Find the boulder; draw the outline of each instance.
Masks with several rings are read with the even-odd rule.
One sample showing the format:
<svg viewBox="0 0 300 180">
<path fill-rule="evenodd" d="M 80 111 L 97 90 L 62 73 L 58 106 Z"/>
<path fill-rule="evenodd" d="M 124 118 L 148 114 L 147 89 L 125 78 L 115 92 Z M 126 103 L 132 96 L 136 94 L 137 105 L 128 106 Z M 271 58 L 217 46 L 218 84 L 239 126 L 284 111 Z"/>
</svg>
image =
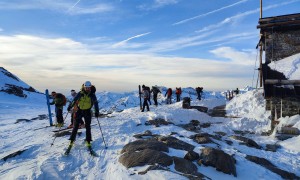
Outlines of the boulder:
<svg viewBox="0 0 300 180">
<path fill-rule="evenodd" d="M 203 164 L 206 166 L 211 166 L 216 168 L 216 170 L 223 172 L 227 174 L 233 174 L 236 178 L 237 174 L 236 173 L 235 160 L 233 157 L 226 153 L 221 150 L 215 149 L 213 148 L 207 147 L 201 150 L 200 159 L 198 162 L 199 165 Z"/>
<path fill-rule="evenodd" d="M 177 157 L 173 157 L 175 166 L 175 170 L 182 173 L 187 174 L 192 174 L 196 173 L 198 168 L 197 167 L 195 164 L 188 160 L 181 158 Z"/>
<path fill-rule="evenodd" d="M 164 166 L 171 166 L 169 165 L 173 164 L 173 158 L 162 152 L 155 150 L 149 149 L 145 149 L 137 152 L 132 152 L 134 151 L 124 153 L 119 159 L 120 164 L 121 163 L 127 168 L 139 166 L 150 165 L 158 164 Z"/>
<path fill-rule="evenodd" d="M 156 139 L 161 142 L 162 142 L 168 146 L 169 147 L 176 149 L 188 151 L 194 151 L 192 150 L 196 147 L 192 145 L 178 139 L 172 136 L 160 136 Z"/>
<path fill-rule="evenodd" d="M 198 160 L 199 158 L 199 154 L 193 151 L 188 151 L 186 155 L 185 154 L 184 159 L 191 161 Z"/>
<path fill-rule="evenodd" d="M 150 139 L 148 140 L 139 140 L 132 142 L 129 143 L 124 146 L 121 152 L 121 153 L 128 152 L 141 151 L 139 150 L 150 149 L 160 151 L 169 152 L 167 145 L 163 143 L 156 140 Z"/>
<path fill-rule="evenodd" d="M 259 149 L 261 149 L 261 146 L 260 146 L 254 141 L 248 138 L 240 136 L 234 136 L 236 135 L 230 137 L 237 140 L 239 140 L 245 143 L 245 145 L 249 147 L 253 147 Z"/>
</svg>

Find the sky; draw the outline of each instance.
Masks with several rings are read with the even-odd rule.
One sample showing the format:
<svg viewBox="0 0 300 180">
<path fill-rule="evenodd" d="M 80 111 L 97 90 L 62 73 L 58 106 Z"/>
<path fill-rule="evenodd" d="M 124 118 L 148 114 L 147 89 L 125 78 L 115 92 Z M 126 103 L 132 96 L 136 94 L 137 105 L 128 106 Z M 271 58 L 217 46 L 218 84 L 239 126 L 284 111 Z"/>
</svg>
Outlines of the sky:
<svg viewBox="0 0 300 180">
<path fill-rule="evenodd" d="M 202 86 L 207 90 L 220 90 L 233 89 L 237 87 L 256 86 L 258 52 L 256 48 L 259 38 L 259 31 L 256 27 L 259 19 L 260 0 L 143 0 L 6 0 L 0 0 L 0 65 L 40 91 L 44 91 L 46 89 L 67 92 L 71 89 L 79 89 L 82 84 L 89 79 L 97 88 L 97 90 L 118 91 L 129 91 L 137 89 L 138 84 L 153 85 L 161 85 L 172 88 L 179 87 L 193 87 Z M 263 2 L 263 17 L 299 13 L 300 0 L 271 0 Z"/>
</svg>

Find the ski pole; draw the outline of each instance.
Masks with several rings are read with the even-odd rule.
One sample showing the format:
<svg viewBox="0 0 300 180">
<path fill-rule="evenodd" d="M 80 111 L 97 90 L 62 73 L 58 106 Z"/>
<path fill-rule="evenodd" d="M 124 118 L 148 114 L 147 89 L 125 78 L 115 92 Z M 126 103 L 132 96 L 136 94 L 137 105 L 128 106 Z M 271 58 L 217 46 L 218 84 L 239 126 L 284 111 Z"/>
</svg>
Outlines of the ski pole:
<svg viewBox="0 0 300 180">
<path fill-rule="evenodd" d="M 107 146 L 104 138 L 103 135 L 100 123 L 98 119 L 98 116 L 97 119 L 100 130 L 104 144 L 106 149 L 107 149 Z"/>
<path fill-rule="evenodd" d="M 54 136 L 56 137 L 54 138 L 52 143 L 51 144 L 51 148 L 54 144 L 54 142 L 56 138 L 58 136 Z M 67 117 L 69 113 L 68 111 L 63 121 L 64 122 Z M 60 131 L 62 127 L 63 126 L 60 126 L 58 131 Z"/>
</svg>

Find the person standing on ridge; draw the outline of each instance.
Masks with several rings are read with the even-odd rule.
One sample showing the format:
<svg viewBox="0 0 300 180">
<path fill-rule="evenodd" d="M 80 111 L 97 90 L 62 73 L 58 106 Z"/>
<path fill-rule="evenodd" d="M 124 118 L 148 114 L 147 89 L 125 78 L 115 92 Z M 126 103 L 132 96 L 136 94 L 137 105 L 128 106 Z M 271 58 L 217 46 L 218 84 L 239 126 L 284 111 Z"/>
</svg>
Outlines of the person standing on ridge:
<svg viewBox="0 0 300 180">
<path fill-rule="evenodd" d="M 172 89 L 170 88 L 169 87 L 165 94 L 166 98 L 167 96 L 166 103 L 167 104 L 171 104 L 172 102 Z"/>
<path fill-rule="evenodd" d="M 158 106 L 157 97 L 159 92 L 160 94 L 161 92 L 158 88 L 157 86 L 152 86 L 152 88 L 150 92 L 150 94 L 153 93 L 153 98 L 155 106 Z"/>
<path fill-rule="evenodd" d="M 52 98 L 53 96 L 53 100 L 50 104 L 49 102 L 50 105 L 55 105 L 55 111 L 57 123 L 56 126 L 58 127 L 62 127 L 64 123 L 63 114 L 63 108 L 65 101 L 64 103 L 65 99 L 64 100 L 65 96 L 60 93 L 56 93 L 54 90 L 51 94 Z"/>
<path fill-rule="evenodd" d="M 146 90 L 147 92 L 148 90 L 149 96 L 147 100 L 149 101 L 149 105 L 151 105 L 150 94 L 151 96 L 150 87 L 143 85 L 142 84 L 142 88 Z"/>
<path fill-rule="evenodd" d="M 99 111 L 98 102 L 95 93 L 91 93 L 91 89 L 92 85 L 90 81 L 86 81 L 83 86 L 83 87 L 70 104 L 68 108 L 69 112 L 73 106 L 78 102 L 77 107 L 78 105 L 78 109 L 76 113 L 76 117 L 74 127 L 72 131 L 72 133 L 70 137 L 70 143 L 68 148 L 66 152 L 65 153 L 66 155 L 69 154 L 72 147 L 76 139 L 76 135 L 78 130 L 80 121 L 83 117 L 85 121 L 86 133 L 86 145 L 91 152 L 92 150 L 91 143 L 92 139 L 91 132 L 91 120 L 92 116 L 91 109 L 94 105 L 95 111 L 95 117 L 99 117 Z"/>
<path fill-rule="evenodd" d="M 142 89 L 142 93 L 144 100 L 143 104 L 143 108 L 142 108 L 141 112 L 144 112 L 145 108 L 146 105 L 147 107 L 147 111 L 150 111 L 149 107 L 148 102 L 150 95 L 150 94 L 148 90 L 146 90 L 146 88 L 143 84 Z"/>
<path fill-rule="evenodd" d="M 175 91 L 176 95 L 177 102 L 180 102 L 180 98 L 182 91 L 181 92 L 181 87 L 177 88 L 176 86 L 176 93 Z"/>
<path fill-rule="evenodd" d="M 198 96 L 197 99 L 200 100 L 201 100 L 201 96 L 203 91 L 203 87 L 198 87 L 196 88 L 197 96 Z"/>
</svg>

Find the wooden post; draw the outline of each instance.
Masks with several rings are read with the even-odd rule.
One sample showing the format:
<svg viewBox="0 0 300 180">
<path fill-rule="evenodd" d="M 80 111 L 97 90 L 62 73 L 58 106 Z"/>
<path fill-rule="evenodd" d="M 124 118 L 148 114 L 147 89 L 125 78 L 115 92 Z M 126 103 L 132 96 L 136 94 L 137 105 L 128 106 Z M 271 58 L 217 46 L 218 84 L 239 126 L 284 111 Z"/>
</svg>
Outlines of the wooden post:
<svg viewBox="0 0 300 180">
<path fill-rule="evenodd" d="M 259 71 L 260 77 L 259 75 L 260 79 L 260 87 L 262 87 L 263 76 L 261 75 L 263 74 L 262 67 L 262 60 L 263 46 L 262 42 L 260 40 L 260 56 L 259 61 L 260 59 L 259 63 L 260 62 Z M 260 20 L 262 17 L 262 0 L 260 0 Z M 262 35 L 263 36 L 260 32 L 260 39 L 262 39 Z"/>
</svg>

